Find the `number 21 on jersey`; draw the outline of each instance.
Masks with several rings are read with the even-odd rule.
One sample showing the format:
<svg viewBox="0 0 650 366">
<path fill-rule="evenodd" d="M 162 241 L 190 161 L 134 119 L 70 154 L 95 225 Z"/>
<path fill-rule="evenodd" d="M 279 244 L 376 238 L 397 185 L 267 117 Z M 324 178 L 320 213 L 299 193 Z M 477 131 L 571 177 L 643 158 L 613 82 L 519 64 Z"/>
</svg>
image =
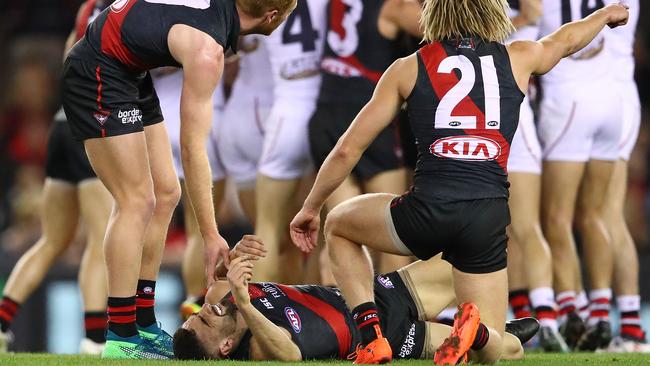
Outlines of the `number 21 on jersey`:
<svg viewBox="0 0 650 366">
<path fill-rule="evenodd" d="M 478 115 L 453 115 L 454 110 L 470 93 L 477 83 L 475 65 L 465 55 L 459 55 L 448 57 L 441 61 L 436 72 L 440 74 L 452 74 L 455 70 L 459 70 L 461 75 L 457 83 L 442 96 L 436 110 L 434 128 L 439 129 L 478 129 Z M 492 56 L 480 56 L 480 71 L 485 104 L 485 129 L 500 129 L 500 98 L 498 77 Z"/>
</svg>

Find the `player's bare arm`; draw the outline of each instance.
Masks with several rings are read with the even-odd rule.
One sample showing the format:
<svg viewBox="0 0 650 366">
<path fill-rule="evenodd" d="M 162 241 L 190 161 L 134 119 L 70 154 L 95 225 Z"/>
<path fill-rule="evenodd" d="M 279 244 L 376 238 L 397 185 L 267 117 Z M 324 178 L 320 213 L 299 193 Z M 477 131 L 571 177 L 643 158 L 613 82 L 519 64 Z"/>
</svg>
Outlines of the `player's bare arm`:
<svg viewBox="0 0 650 366">
<path fill-rule="evenodd" d="M 402 102 L 412 89 L 415 82 L 417 69 L 417 61 L 414 55 L 395 61 L 382 77 L 371 99 L 361 111 L 327 157 L 318 173 L 316 180 L 301 210 L 295 217 L 290 226 L 292 240 L 301 250 L 308 252 L 316 246 L 320 220 L 319 214 L 325 201 L 341 184 L 350 173 L 368 146 L 376 137 L 392 120 Z"/>
<path fill-rule="evenodd" d="M 293 342 L 288 332 L 284 329 L 274 324 L 261 313 L 251 304 L 248 289 L 248 282 L 252 277 L 253 263 L 248 256 L 243 256 L 232 261 L 227 276 L 231 291 L 239 310 L 250 330 L 252 334 L 250 354 L 252 360 L 302 361 L 302 355 L 300 350 L 297 345 Z"/>
<path fill-rule="evenodd" d="M 390 0 L 385 2 L 380 11 L 378 22 L 378 29 L 382 36 L 392 40 L 396 39 L 399 33 L 403 31 L 413 36 L 418 37 L 422 37 L 422 29 L 420 25 L 420 18 L 422 10 L 421 3 L 417 0 Z"/>
<path fill-rule="evenodd" d="M 518 29 L 527 26 L 536 24 L 542 14 L 542 0 L 520 0 L 519 4 L 520 8 L 519 14 L 511 18 L 512 24 Z"/>
<path fill-rule="evenodd" d="M 255 261 L 266 257 L 267 250 L 260 237 L 253 235 L 244 235 L 242 239 L 230 250 L 229 257 L 230 261 L 243 256 L 248 256 L 250 260 Z M 225 279 L 228 270 L 223 262 L 220 262 L 215 271 L 215 278 L 220 279 Z M 215 295 L 214 300 L 217 301 L 223 297 L 227 291 L 227 289 L 225 292 Z M 215 286 L 219 281 L 212 285 Z"/>
<path fill-rule="evenodd" d="M 553 33 L 536 42 L 532 41 L 520 41 L 514 42 L 508 46 L 514 74 L 520 88 L 526 91 L 529 74 L 543 74 L 549 71 L 563 58 L 569 56 L 588 45 L 606 25 L 612 28 L 626 24 L 629 14 L 627 5 L 612 4 L 595 12 L 584 19 L 566 24 Z"/>
<path fill-rule="evenodd" d="M 185 25 L 175 25 L 169 33 L 168 42 L 172 55 L 183 65 L 184 75 L 181 99 L 181 152 L 186 185 L 204 241 L 206 268 L 206 277 L 210 285 L 214 279 L 214 271 L 219 258 L 228 263 L 228 245 L 220 235 L 216 223 L 212 197 L 212 177 L 207 154 L 206 145 L 212 122 L 212 95 L 222 75 L 224 58 L 222 47 L 207 34 Z"/>
</svg>

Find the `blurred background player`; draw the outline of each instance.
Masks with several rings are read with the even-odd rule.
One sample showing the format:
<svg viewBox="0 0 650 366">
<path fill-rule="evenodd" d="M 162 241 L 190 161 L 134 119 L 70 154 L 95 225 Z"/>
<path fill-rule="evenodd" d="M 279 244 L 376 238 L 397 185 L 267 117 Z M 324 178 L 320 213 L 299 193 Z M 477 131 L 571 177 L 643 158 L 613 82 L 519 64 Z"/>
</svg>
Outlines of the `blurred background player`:
<svg viewBox="0 0 650 366">
<path fill-rule="evenodd" d="M 259 35 L 248 35 L 240 38 L 238 56 L 227 59 L 227 68 L 231 58 L 233 63 L 238 63 L 237 74 L 224 110 L 223 117 L 217 136 L 217 143 L 227 176 L 233 180 L 236 186 L 240 203 L 244 212 L 253 225 L 255 225 L 255 187 L 259 161 L 263 146 L 267 119 L 273 103 L 273 77 L 266 43 Z"/>
<path fill-rule="evenodd" d="M 276 31 L 264 40 L 269 56 L 273 78 L 273 106 L 264 126 L 264 141 L 258 168 L 256 187 L 256 217 L 255 232 L 257 236 L 264 238 L 268 251 L 266 260 L 255 268 L 255 280 L 295 283 L 302 280 L 303 256 L 290 242 L 287 232 L 287 227 L 293 214 L 297 213 L 296 200 L 302 200 L 298 193 L 301 180 L 311 175 L 312 168 L 307 131 L 307 125 L 315 109 L 321 80 L 319 69 L 323 48 L 327 0 L 298 0 L 296 8 Z M 281 253 L 284 265 L 279 266 Z"/>
<path fill-rule="evenodd" d="M 207 285 L 204 267 L 203 241 L 192 205 L 187 194 L 184 182 L 185 178 L 181 158 L 180 126 L 181 122 L 180 102 L 183 80 L 183 72 L 177 68 L 168 67 L 152 70 L 152 78 L 169 133 L 175 168 L 183 189 L 183 208 L 184 220 L 187 243 L 183 257 L 181 268 L 182 277 L 187 297 L 181 306 L 181 312 L 182 316 L 193 313 L 196 307 L 195 303 L 201 303 Z M 212 114 L 213 122 L 207 146 L 213 184 L 213 196 L 215 212 L 223 199 L 225 187 L 225 170 L 221 161 L 216 140 L 217 132 L 223 122 L 224 95 L 223 88 L 223 82 L 221 82 L 213 94 L 213 110 Z"/>
<path fill-rule="evenodd" d="M 318 97 L 318 104 L 309 124 L 309 134 L 311 154 L 317 168 L 321 166 L 327 156 L 361 109 L 371 98 L 374 88 L 382 74 L 399 55 L 397 40 L 402 24 L 408 24 L 412 32 L 419 32 L 418 20 L 421 9 L 419 3 L 399 0 L 344 1 L 333 0 L 329 2 L 326 39 L 321 66 L 323 78 Z M 340 203 L 364 193 L 381 192 L 400 194 L 406 190 L 406 174 L 401 164 L 396 127 L 391 123 L 370 146 L 352 173 L 328 200 L 326 210 L 331 210 Z M 381 253 L 378 257 L 377 269 L 380 273 L 392 271 L 409 263 L 410 258 Z M 384 4 L 393 7 L 387 13 L 401 12 L 402 23 L 389 22 L 396 17 L 384 17 L 380 23 L 380 13 Z M 403 12 L 404 3 L 412 6 Z"/>
<path fill-rule="evenodd" d="M 636 29 L 638 23 L 640 2 L 636 0 L 628 0 L 624 2 L 630 6 L 630 18 L 627 26 L 613 29 L 606 33 L 605 46 L 611 53 L 613 64 L 610 64 L 611 74 L 619 84 L 623 101 L 623 106 L 619 113 L 619 119 L 622 124 L 622 132 L 619 147 L 619 159 L 615 164 L 613 177 L 607 195 L 606 222 L 614 248 L 614 291 L 616 295 L 616 302 L 621 321 L 620 336 L 614 338 L 607 349 L 613 352 L 650 352 L 650 347 L 646 342 L 646 334 L 641 325 L 640 314 L 641 299 L 639 293 L 639 262 L 635 245 L 627 225 L 624 208 L 628 181 L 628 162 L 638 136 L 641 119 L 641 107 L 636 83 L 634 79 L 634 69 L 635 65 L 633 50 Z M 610 0 L 605 3 L 613 3 Z"/>
<path fill-rule="evenodd" d="M 541 161 L 541 147 L 537 136 L 533 112 L 528 95 L 521 104 L 518 126 L 512 141 L 508 163 L 508 177 L 510 184 L 509 206 L 511 215 L 511 223 L 509 228 L 508 259 L 509 299 L 516 318 L 531 316 L 530 311 L 533 311 L 541 326 L 539 335 L 540 347 L 549 352 L 568 352 L 568 347 L 558 332 L 557 309 L 553 288 L 552 266 L 549 247 L 542 233 L 540 221 L 541 177 L 542 170 Z M 542 0 L 509 1 L 511 6 L 509 15 L 516 30 L 505 43 L 521 40 L 536 40 L 539 32 L 537 25 L 541 12 Z"/>
<path fill-rule="evenodd" d="M 67 123 L 64 112 L 61 108 L 53 119 L 47 150 L 46 177 L 41 208 L 42 235 L 35 245 L 22 256 L 13 269 L 5 287 L 0 305 L 0 353 L 7 352 L 12 321 L 20 307 L 39 286 L 54 263 L 68 248 L 76 235 L 80 217 L 86 230 L 86 245 L 78 273 L 78 280 L 83 302 L 85 334 L 78 351 L 85 354 L 101 354 L 105 340 L 106 316 L 106 270 L 102 250 L 102 244 L 113 201 L 109 193 L 96 176 L 88 160 L 82 143 L 74 139 Z M 65 53 L 82 37 L 87 26 L 105 7 L 103 0 L 88 0 L 79 8 L 75 26 L 66 43 Z"/>
<path fill-rule="evenodd" d="M 563 333 L 569 346 L 591 351 L 607 346 L 611 338 L 609 315 L 612 292 L 611 288 L 614 263 L 614 253 L 605 222 L 605 214 L 609 187 L 616 161 L 620 157 L 619 147 L 622 125 L 613 121 L 621 121 L 622 98 L 616 84 L 612 84 L 612 63 L 616 59 L 605 45 L 604 32 L 601 32 L 592 43 L 580 52 L 562 60 L 551 72 L 541 77 L 542 98 L 538 131 L 543 150 L 542 219 L 543 232 L 551 248 L 556 293 Z M 566 23 L 586 17 L 604 7 L 603 1 L 566 0 L 560 3 L 549 0 L 543 2 L 543 12 L 540 24 L 540 34 L 544 36 Z M 586 335 L 582 335 L 583 330 L 582 321 L 576 313 L 576 291 L 582 288 L 579 264 L 573 233 L 574 220 L 580 236 L 590 287 L 589 298 L 591 302 Z"/>
</svg>

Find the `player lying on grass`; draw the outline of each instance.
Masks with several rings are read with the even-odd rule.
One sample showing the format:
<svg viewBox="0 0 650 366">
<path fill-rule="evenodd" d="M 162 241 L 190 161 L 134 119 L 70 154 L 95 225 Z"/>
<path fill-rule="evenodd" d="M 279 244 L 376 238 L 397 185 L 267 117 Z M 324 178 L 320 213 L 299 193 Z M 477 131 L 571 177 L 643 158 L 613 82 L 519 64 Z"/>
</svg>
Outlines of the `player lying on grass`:
<svg viewBox="0 0 650 366">
<path fill-rule="evenodd" d="M 361 338 L 353 319 L 338 288 L 311 285 L 291 286 L 273 283 L 248 283 L 252 275 L 255 260 L 265 256 L 264 244 L 256 236 L 245 236 L 231 252 L 231 263 L 225 279 L 221 276 L 208 291 L 206 302 L 199 312 L 191 316 L 174 335 L 174 353 L 178 359 L 238 359 L 295 361 L 313 359 L 345 358 L 354 351 Z M 438 256 L 426 261 L 419 261 L 394 272 L 375 277 L 375 299 L 382 314 L 382 327 L 397 358 L 432 358 L 435 351 L 450 331 L 450 327 L 432 322 L 436 315 L 455 299 L 450 265 Z M 503 354 L 509 359 L 520 359 L 524 355 L 521 343 L 526 341 L 536 333 L 539 324 L 533 319 L 529 318 L 510 324 L 509 333 L 505 338 Z M 226 274 L 223 268 L 216 272 L 220 275 Z"/>
</svg>

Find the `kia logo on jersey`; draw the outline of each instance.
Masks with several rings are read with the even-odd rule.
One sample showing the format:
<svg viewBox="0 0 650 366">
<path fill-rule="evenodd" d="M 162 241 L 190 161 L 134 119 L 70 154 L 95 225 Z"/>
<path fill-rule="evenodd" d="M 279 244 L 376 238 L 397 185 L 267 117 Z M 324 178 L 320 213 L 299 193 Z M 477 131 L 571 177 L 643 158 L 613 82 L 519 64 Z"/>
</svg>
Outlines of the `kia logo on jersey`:
<svg viewBox="0 0 650 366">
<path fill-rule="evenodd" d="M 296 311 L 292 308 L 291 307 L 287 307 L 283 310 L 291 326 L 296 333 L 300 333 L 301 329 L 301 321 L 299 316 Z"/>
<path fill-rule="evenodd" d="M 111 10 L 116 13 L 118 13 L 122 11 L 126 6 L 128 4 L 130 0 L 115 0 L 111 6 Z"/>
<path fill-rule="evenodd" d="M 430 153 L 437 157 L 461 160 L 486 161 L 497 159 L 501 154 L 501 148 L 498 143 L 491 139 L 474 135 L 467 135 L 465 136 L 455 136 L 438 139 L 434 143 L 430 145 Z"/>
</svg>

